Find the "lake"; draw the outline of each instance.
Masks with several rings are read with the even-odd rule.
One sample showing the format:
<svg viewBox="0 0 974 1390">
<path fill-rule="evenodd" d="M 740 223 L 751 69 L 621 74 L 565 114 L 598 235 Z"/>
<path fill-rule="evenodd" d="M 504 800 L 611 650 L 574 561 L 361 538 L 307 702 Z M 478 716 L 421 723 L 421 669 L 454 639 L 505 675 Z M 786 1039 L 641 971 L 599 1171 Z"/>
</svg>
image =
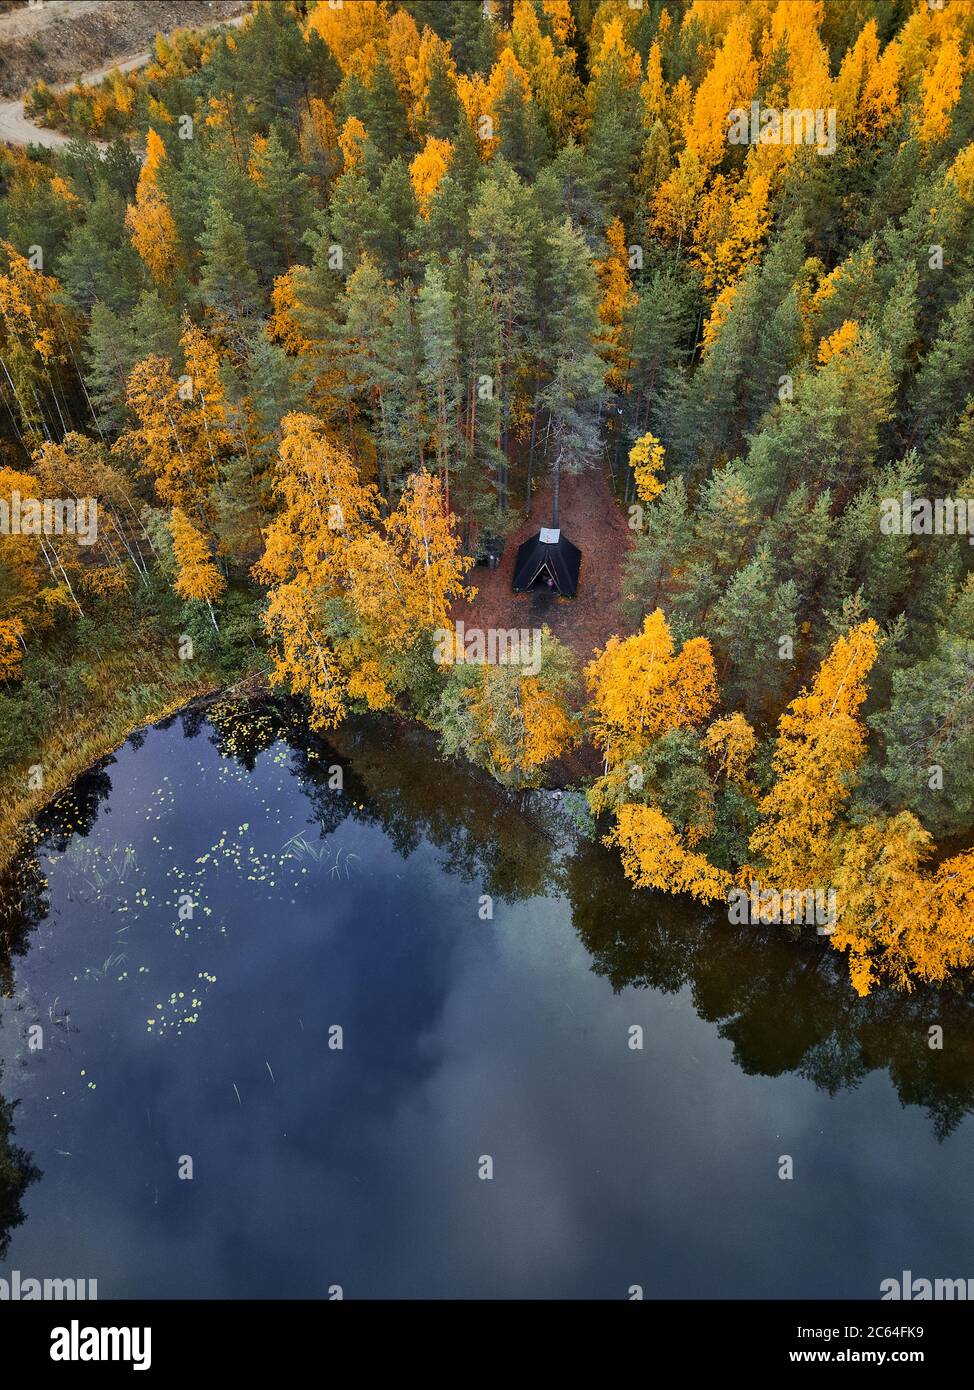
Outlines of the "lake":
<svg viewBox="0 0 974 1390">
<path fill-rule="evenodd" d="M 722 914 L 627 887 L 613 853 L 576 833 L 566 799 L 551 793 L 509 794 L 470 768 L 442 762 L 422 730 L 389 722 L 351 723 L 328 742 L 310 735 L 291 706 L 215 703 L 139 733 L 44 813 L 39 844 L 11 866 L 1 895 L 6 946 L 0 960 L 0 1277 L 96 1278 L 99 1298 L 377 1297 L 568 1298 L 687 1297 L 878 1298 L 884 1277 L 974 1277 L 974 1022 L 971 992 L 948 990 L 856 998 L 837 955 L 817 936 L 794 942 L 784 928 L 731 926 Z M 929 1047 L 930 1025 L 944 1027 L 943 1049 Z"/>
</svg>

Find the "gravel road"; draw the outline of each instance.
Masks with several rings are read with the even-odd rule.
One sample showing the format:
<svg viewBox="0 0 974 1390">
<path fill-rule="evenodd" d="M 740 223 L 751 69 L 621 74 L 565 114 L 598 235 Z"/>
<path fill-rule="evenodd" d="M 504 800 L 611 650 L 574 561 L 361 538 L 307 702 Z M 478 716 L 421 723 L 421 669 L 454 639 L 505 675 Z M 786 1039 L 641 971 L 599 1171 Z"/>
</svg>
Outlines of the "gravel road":
<svg viewBox="0 0 974 1390">
<path fill-rule="evenodd" d="M 68 144 L 73 137 L 57 131 L 38 126 L 25 116 L 23 99 L 0 101 L 0 143 L 24 146 L 32 143 L 44 147 L 54 148 Z M 87 84 L 97 83 L 115 69 L 125 72 L 145 65 L 152 56 L 149 50 L 129 57 L 119 58 L 81 76 L 81 82 Z M 25 15 L 38 13 L 35 11 L 18 12 L 0 17 L 0 38 L 5 23 L 13 19 L 23 24 Z M 248 16 L 245 12 L 223 22 L 238 28 Z M 74 86 L 74 82 L 57 85 L 55 91 Z M 52 0 L 45 8 L 54 9 Z M 94 142 L 103 146 L 105 142 Z M 93 3 L 90 8 L 98 8 Z"/>
</svg>

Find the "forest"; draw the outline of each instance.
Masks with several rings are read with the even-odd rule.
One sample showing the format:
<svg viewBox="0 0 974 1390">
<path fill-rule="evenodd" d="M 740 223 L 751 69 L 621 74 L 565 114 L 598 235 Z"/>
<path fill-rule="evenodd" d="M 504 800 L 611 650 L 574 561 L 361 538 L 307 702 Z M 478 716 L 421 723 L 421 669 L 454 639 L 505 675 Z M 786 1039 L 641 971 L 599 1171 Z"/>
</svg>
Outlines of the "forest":
<svg viewBox="0 0 974 1390">
<path fill-rule="evenodd" d="M 27 114 L 72 138 L 60 148 L 0 146 L 0 825 L 11 846 L 23 821 L 138 724 L 169 714 L 200 692 L 263 681 L 296 697 L 316 731 L 363 712 L 426 725 L 446 755 L 467 758 L 512 789 L 558 785 L 581 832 L 614 847 L 633 886 L 720 904 L 744 888 L 761 922 L 784 895 L 834 894 L 827 947 L 844 953 L 855 992 L 964 979 L 974 956 L 974 0 L 263 0 L 240 27 L 160 36 L 147 66 L 62 90 L 34 85 Z M 476 624 L 484 546 L 515 534 L 539 496 L 572 536 L 571 500 L 602 481 L 622 522 L 588 559 L 616 569 L 620 599 L 593 649 L 570 639 L 571 599 L 550 606 L 535 663 L 444 663 L 436 656 L 459 614 Z M 98 526 L 43 525 L 41 499 L 95 506 Z"/>
</svg>

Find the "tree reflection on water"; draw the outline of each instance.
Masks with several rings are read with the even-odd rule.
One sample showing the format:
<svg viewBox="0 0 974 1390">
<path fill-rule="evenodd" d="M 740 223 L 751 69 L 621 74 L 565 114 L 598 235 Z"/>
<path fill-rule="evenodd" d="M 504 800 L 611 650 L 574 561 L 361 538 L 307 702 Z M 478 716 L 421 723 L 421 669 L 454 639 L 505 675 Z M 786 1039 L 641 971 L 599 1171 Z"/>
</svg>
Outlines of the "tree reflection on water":
<svg viewBox="0 0 974 1390">
<path fill-rule="evenodd" d="M 815 936 L 794 940 L 783 928 L 731 926 L 723 915 L 667 896 L 632 890 L 613 853 L 578 832 L 556 794 L 508 792 L 468 765 L 443 763 L 430 736 L 417 726 L 352 720 L 325 740 L 309 731 L 301 709 L 288 701 L 236 702 L 221 700 L 196 705 L 165 722 L 180 725 L 186 738 L 208 737 L 222 755 L 251 772 L 260 754 L 282 740 L 291 751 L 290 767 L 310 807 L 313 834 L 325 839 L 347 819 L 380 827 L 400 855 L 407 856 L 424 841 L 434 846 L 444 870 L 504 903 L 559 896 L 569 905 L 574 927 L 591 957 L 591 969 L 617 992 L 630 988 L 671 993 L 687 988 L 696 1012 L 732 1044 L 735 1064 L 745 1073 L 773 1077 L 792 1072 L 831 1094 L 858 1086 L 872 1071 L 886 1071 L 903 1106 L 922 1106 L 941 1140 L 974 1108 L 974 997 L 968 988 L 916 989 L 908 995 L 877 991 L 863 1000 L 851 990 L 842 959 Z M 42 856 L 89 835 L 111 793 L 111 757 L 87 772 L 37 819 L 34 832 L 0 878 L 0 989 L 9 999 L 15 996 L 17 960 L 29 952 L 33 930 L 50 912 Z M 0 1258 L 23 1217 L 22 1195 L 41 1175 L 14 1139 L 13 1106 L 0 1096 Z M 951 1044 L 942 1051 L 929 1047 L 928 1028 L 941 1025 Z M 334 767 L 342 767 L 341 790 L 335 790 Z"/>
</svg>

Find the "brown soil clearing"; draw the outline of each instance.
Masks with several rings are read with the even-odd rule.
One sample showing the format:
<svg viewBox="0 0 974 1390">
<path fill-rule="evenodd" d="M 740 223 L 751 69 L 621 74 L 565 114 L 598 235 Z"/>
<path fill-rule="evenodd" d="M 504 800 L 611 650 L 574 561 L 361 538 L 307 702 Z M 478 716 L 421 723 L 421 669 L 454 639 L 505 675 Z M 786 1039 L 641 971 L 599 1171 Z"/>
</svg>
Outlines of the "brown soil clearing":
<svg viewBox="0 0 974 1390">
<path fill-rule="evenodd" d="M 479 565 L 469 573 L 468 580 L 478 591 L 473 602 L 455 605 L 452 618 L 483 629 L 535 628 L 547 623 L 554 635 L 571 647 L 583 666 L 611 635 L 624 631 L 620 610 L 623 561 L 633 538 L 624 514 L 613 495 L 607 472 L 601 468 L 561 479 L 561 526 L 564 536 L 583 551 L 577 598 L 568 600 L 546 592 L 515 594 L 511 588 L 518 546 L 550 523 L 552 498 L 550 483 L 534 496 L 531 516 L 508 538 L 500 566 L 495 571 Z"/>
</svg>

